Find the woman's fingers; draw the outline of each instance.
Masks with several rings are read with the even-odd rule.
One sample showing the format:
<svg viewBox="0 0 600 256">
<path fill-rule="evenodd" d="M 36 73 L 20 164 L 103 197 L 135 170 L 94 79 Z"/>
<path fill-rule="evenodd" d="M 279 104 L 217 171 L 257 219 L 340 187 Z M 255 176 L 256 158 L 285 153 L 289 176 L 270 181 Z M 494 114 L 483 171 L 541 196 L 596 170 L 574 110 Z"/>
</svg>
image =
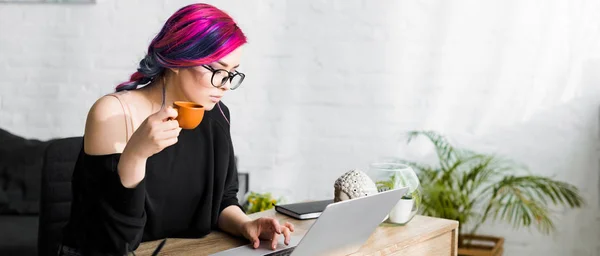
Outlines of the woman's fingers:
<svg viewBox="0 0 600 256">
<path fill-rule="evenodd" d="M 294 232 L 294 226 L 293 224 L 289 222 L 285 222 L 284 225 L 286 227 L 292 232 Z"/>
<path fill-rule="evenodd" d="M 273 218 L 269 218 L 268 223 L 273 231 L 274 232 L 278 234 L 281 234 L 281 226 L 277 220 Z"/>
<path fill-rule="evenodd" d="M 283 223 L 285 224 L 280 224 L 277 219 L 273 218 L 263 218 L 261 221 L 262 230 L 262 235 L 263 239 L 267 239 L 271 241 L 271 247 L 274 251 L 276 249 L 279 242 L 279 236 L 282 235 L 284 236 L 284 241 L 285 245 L 289 245 L 291 240 L 291 234 L 294 230 L 294 225 L 288 222 Z M 258 245 L 256 242 L 255 249 Z"/>
<path fill-rule="evenodd" d="M 155 138 L 160 141 L 161 140 L 166 140 L 175 139 L 179 136 L 181 129 L 182 128 L 178 128 L 172 130 L 160 132 L 155 135 Z"/>
<path fill-rule="evenodd" d="M 179 129 L 179 124 L 177 120 L 173 119 L 174 120 L 170 120 L 164 121 L 161 123 L 157 125 L 157 130 L 162 131 L 168 131 L 172 130 Z"/>
<path fill-rule="evenodd" d="M 286 226 L 285 225 L 282 229 L 284 237 L 284 241 L 285 245 L 289 245 L 290 241 L 291 234 L 290 229 Z"/>
<path fill-rule="evenodd" d="M 255 236 L 251 237 L 251 241 L 253 246 L 254 249 L 255 247 L 255 249 L 259 247 L 260 243 L 260 239 L 257 237 L 253 237 Z"/>
<path fill-rule="evenodd" d="M 273 250 L 277 248 L 278 240 L 278 238 L 279 234 L 275 232 L 273 232 L 273 236 L 271 240 L 271 246 Z"/>
</svg>

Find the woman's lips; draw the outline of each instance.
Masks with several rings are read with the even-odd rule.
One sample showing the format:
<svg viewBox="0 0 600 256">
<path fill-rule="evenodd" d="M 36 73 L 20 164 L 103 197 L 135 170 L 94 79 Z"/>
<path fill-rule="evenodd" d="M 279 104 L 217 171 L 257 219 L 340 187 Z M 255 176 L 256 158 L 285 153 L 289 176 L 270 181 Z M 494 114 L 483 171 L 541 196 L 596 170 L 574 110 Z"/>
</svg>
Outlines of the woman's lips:
<svg viewBox="0 0 600 256">
<path fill-rule="evenodd" d="M 214 95 L 210 95 L 209 97 L 212 102 L 215 103 L 219 102 L 222 96 Z"/>
</svg>

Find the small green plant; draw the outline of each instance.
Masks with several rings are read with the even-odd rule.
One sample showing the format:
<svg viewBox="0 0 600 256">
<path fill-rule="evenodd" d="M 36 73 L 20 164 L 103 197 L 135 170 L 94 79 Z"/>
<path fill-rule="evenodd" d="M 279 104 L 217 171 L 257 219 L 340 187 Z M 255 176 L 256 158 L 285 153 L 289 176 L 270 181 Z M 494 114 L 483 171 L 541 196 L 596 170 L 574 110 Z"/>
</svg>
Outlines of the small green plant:
<svg viewBox="0 0 600 256">
<path fill-rule="evenodd" d="M 482 154 L 454 147 L 441 135 L 433 131 L 411 131 L 408 137 L 408 144 L 413 139 L 419 136 L 425 136 L 434 145 L 439 161 L 436 165 L 431 165 L 407 161 L 402 162 L 413 167 L 417 173 L 421 182 L 422 202 L 422 214 L 430 216 L 455 220 L 459 221 L 459 234 L 475 234 L 480 226 L 488 220 L 500 220 L 510 223 L 514 228 L 535 226 L 541 233 L 548 234 L 555 229 L 550 210 L 548 205 L 552 204 L 572 208 L 578 208 L 585 204 L 578 188 L 568 183 L 537 175 L 529 175 L 527 168 L 495 155 Z M 466 227 L 472 228 L 466 231 Z"/>
<path fill-rule="evenodd" d="M 244 209 L 247 214 L 253 214 L 251 213 L 261 212 L 273 208 L 275 204 L 279 203 L 282 199 L 275 199 L 270 192 L 264 193 L 250 192 L 248 196 L 245 204 Z"/>
<path fill-rule="evenodd" d="M 419 190 L 419 181 L 414 171 L 410 170 L 410 173 L 405 173 L 395 172 L 386 180 L 379 180 L 375 182 L 377 189 L 379 192 L 402 187 L 408 187 L 409 189 L 403 197 L 402 195 L 402 199 L 414 199 L 417 206 L 419 206 L 421 202 L 421 198 Z"/>
<path fill-rule="evenodd" d="M 394 172 L 389 179 L 376 181 L 376 185 L 379 192 L 397 188 L 408 186 L 409 190 L 401 199 L 414 199 L 417 206 L 419 206 L 421 200 L 420 194 L 418 188 L 418 181 L 409 182 L 410 178 L 397 172 Z M 417 177 L 415 174 L 413 180 Z"/>
</svg>

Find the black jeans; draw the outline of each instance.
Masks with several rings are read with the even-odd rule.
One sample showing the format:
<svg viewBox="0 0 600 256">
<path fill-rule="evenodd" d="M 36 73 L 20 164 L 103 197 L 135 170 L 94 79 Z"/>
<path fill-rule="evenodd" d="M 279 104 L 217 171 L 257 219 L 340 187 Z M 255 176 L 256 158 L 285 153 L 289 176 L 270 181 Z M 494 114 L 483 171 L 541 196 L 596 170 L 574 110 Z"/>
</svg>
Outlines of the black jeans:
<svg viewBox="0 0 600 256">
<path fill-rule="evenodd" d="M 83 256 L 83 253 L 82 253 L 77 249 L 66 246 L 61 244 L 60 246 L 59 244 L 57 255 L 60 256 Z"/>
<path fill-rule="evenodd" d="M 58 248 L 57 255 L 60 256 L 83 256 L 84 254 L 81 250 L 64 245 L 60 244 Z M 93 255 L 95 256 L 100 255 L 104 256 L 109 255 L 131 255 L 135 256 L 135 252 L 131 252 L 124 254 L 120 254 L 114 253 L 116 254 L 109 254 L 96 252 L 92 252 L 88 254 L 85 255 Z"/>
</svg>

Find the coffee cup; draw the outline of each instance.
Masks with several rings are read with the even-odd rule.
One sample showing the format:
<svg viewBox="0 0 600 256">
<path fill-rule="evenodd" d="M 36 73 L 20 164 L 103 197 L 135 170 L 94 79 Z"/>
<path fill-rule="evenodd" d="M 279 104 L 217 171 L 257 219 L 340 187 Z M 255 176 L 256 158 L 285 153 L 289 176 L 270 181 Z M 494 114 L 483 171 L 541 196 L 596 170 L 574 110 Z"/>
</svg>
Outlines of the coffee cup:
<svg viewBox="0 0 600 256">
<path fill-rule="evenodd" d="M 174 109 L 178 110 L 178 115 L 176 119 L 178 121 L 179 125 L 182 129 L 195 129 L 201 122 L 204 116 L 205 108 L 201 105 L 196 103 L 183 101 L 175 101 L 173 104 Z"/>
</svg>

